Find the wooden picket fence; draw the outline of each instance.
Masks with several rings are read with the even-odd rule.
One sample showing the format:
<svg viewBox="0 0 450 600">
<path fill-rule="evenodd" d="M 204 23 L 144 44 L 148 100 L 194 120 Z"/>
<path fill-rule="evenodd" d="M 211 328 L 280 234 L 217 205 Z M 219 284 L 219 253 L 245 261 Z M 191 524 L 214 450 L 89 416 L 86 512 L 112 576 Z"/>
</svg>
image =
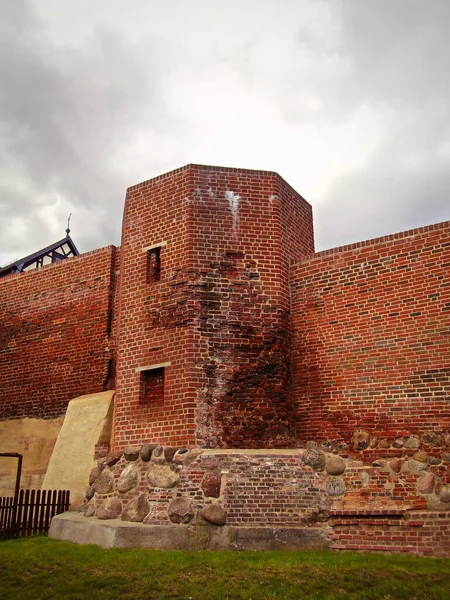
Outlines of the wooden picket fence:
<svg viewBox="0 0 450 600">
<path fill-rule="evenodd" d="M 60 514 L 68 510 L 70 505 L 70 490 L 20 490 L 18 494 L 16 503 L 14 497 L 0 497 L 0 539 L 8 539 L 27 536 L 42 532 L 47 532 L 49 528 L 51 520 L 55 515 Z"/>
</svg>

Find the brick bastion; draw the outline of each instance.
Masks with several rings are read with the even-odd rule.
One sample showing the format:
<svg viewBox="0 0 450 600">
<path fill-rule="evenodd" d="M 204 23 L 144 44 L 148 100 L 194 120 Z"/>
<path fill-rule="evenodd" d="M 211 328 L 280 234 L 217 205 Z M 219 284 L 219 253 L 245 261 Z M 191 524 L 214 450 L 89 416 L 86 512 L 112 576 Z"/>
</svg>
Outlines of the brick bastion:
<svg viewBox="0 0 450 600">
<path fill-rule="evenodd" d="M 86 411 L 95 411 L 100 398 L 115 398 L 97 423 L 97 434 L 83 435 L 84 454 L 93 457 L 77 467 L 84 479 L 79 512 L 55 518 L 50 535 L 110 545 L 143 544 L 158 547 L 303 547 L 405 552 L 449 557 L 450 517 L 450 223 L 442 223 L 315 253 L 311 206 L 275 172 L 189 165 L 127 189 L 120 248 L 108 247 L 31 272 L 0 278 L 0 421 L 10 431 L 28 431 L 19 451 L 41 443 L 37 431 L 54 433 L 68 414 L 67 405 L 80 395 Z M 73 410 L 71 430 L 60 436 L 50 460 L 53 482 L 70 480 L 70 452 L 60 464 L 54 452 L 64 455 L 64 438 L 74 450 L 83 422 Z M 46 477 L 44 457 L 30 478 Z M 55 440 L 46 440 L 47 457 Z"/>
</svg>

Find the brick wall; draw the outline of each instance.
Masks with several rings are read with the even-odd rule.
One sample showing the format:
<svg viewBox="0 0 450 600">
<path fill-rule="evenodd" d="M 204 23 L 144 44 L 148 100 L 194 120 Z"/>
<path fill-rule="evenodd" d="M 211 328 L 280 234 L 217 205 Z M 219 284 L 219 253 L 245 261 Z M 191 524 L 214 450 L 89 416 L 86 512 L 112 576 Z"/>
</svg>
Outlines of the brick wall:
<svg viewBox="0 0 450 600">
<path fill-rule="evenodd" d="M 330 522 L 332 529 L 331 537 L 333 541 L 331 548 L 335 550 L 352 550 L 368 552 L 391 552 L 450 558 L 450 511 L 416 511 L 410 512 L 382 510 L 378 511 L 359 511 L 336 511 Z"/>
<path fill-rule="evenodd" d="M 416 433 L 448 431 L 450 424 L 448 401 L 450 389 L 450 225 L 448 222 L 316 254 L 295 266 L 292 271 L 293 333 L 294 337 L 293 370 L 299 442 L 304 444 L 308 439 L 350 442 L 355 430 L 364 430 L 377 440 Z"/>
<path fill-rule="evenodd" d="M 51 265 L 38 270 L 10 276 L 0 279 L 0 419 L 31 417 L 49 419 L 64 414 L 68 401 L 75 396 L 101 391 L 114 385 L 108 365 L 110 356 L 108 337 L 112 315 L 112 278 L 115 249 L 111 246 Z"/>
<path fill-rule="evenodd" d="M 119 311 L 119 343 L 115 430 L 116 447 L 139 443 L 149 437 L 163 443 L 245 447 L 288 446 L 294 443 L 293 405 L 290 384 L 289 265 L 313 250 L 311 207 L 274 173 L 189 165 L 128 189 L 124 216 Z M 164 402 L 139 403 L 143 376 L 139 370 L 152 365 L 165 365 Z M 148 281 L 146 248 L 160 245 L 161 268 L 159 281 Z"/>
</svg>

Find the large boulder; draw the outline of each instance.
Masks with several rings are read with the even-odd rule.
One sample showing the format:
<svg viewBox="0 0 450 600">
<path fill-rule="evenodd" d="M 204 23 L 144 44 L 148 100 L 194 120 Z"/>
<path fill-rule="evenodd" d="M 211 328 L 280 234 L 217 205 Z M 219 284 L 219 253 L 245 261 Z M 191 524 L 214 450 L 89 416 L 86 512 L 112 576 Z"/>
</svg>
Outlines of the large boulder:
<svg viewBox="0 0 450 600">
<path fill-rule="evenodd" d="M 200 515 L 204 520 L 212 524 L 221 526 L 225 525 L 227 514 L 224 508 L 218 504 L 208 504 L 201 510 Z"/>
<path fill-rule="evenodd" d="M 149 484 L 153 488 L 173 488 L 178 484 L 180 480 L 179 475 L 169 466 L 171 465 L 163 464 L 152 463 L 148 471 L 147 476 Z"/>
<path fill-rule="evenodd" d="M 117 490 L 122 493 L 125 493 L 137 486 L 139 478 L 138 472 L 133 461 L 124 468 L 118 479 L 117 484 Z"/>
<path fill-rule="evenodd" d="M 117 497 L 113 497 L 106 500 L 99 508 L 97 512 L 97 518 L 103 520 L 115 519 L 119 517 L 121 513 L 122 509 L 122 503 Z"/>
<path fill-rule="evenodd" d="M 428 472 L 423 475 L 419 478 L 417 486 L 417 490 L 419 494 L 424 495 L 433 493 L 436 480 L 436 476 L 432 473 Z"/>
<path fill-rule="evenodd" d="M 221 482 L 221 478 L 219 474 L 215 472 L 207 472 L 204 477 L 201 484 L 204 495 L 208 497 L 213 497 L 217 498 L 220 496 Z"/>
<path fill-rule="evenodd" d="M 149 512 L 150 506 L 147 500 L 145 493 L 139 495 L 139 497 L 132 500 L 124 507 L 121 518 L 123 521 L 138 522 L 143 522 L 144 519 Z"/>
<path fill-rule="evenodd" d="M 326 472 L 331 475 L 338 475 L 342 474 L 345 470 L 346 466 L 345 460 L 341 457 L 337 455 L 332 455 L 327 458 L 325 466 Z"/>
<path fill-rule="evenodd" d="M 152 444 L 146 443 L 141 446 L 140 452 L 140 456 L 141 460 L 145 462 L 149 462 L 153 451 L 157 446 L 156 444 Z"/>
<path fill-rule="evenodd" d="M 194 512 L 191 500 L 186 497 L 180 497 L 175 499 L 169 504 L 168 511 L 168 515 L 171 521 L 175 523 L 182 523 L 186 524 L 190 522 L 194 516 Z"/>
<path fill-rule="evenodd" d="M 108 467 L 105 467 L 98 477 L 97 477 L 92 486 L 97 494 L 106 494 L 111 493 L 114 489 L 114 478 L 112 473 Z"/>
<path fill-rule="evenodd" d="M 311 447 L 305 451 L 302 457 L 303 463 L 311 467 L 316 471 L 323 471 L 325 464 L 325 454 L 320 450 Z"/>
</svg>

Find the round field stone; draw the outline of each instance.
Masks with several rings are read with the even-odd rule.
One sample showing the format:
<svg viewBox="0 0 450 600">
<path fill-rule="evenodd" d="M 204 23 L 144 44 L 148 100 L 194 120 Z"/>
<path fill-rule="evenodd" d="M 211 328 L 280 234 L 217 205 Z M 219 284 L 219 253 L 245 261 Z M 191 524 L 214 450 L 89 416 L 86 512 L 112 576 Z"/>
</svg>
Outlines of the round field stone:
<svg viewBox="0 0 450 600">
<path fill-rule="evenodd" d="M 413 456 L 414 460 L 425 463 L 426 462 L 428 458 L 428 454 L 426 451 L 422 450 L 418 450 Z"/>
<path fill-rule="evenodd" d="M 396 473 L 399 473 L 400 471 L 401 465 L 401 461 L 397 458 L 393 458 L 389 463 L 390 468 Z"/>
<path fill-rule="evenodd" d="M 422 436 L 422 442 L 435 447 L 440 447 L 444 445 L 444 437 L 440 434 L 435 432 L 429 431 L 430 432 L 425 432 Z"/>
<path fill-rule="evenodd" d="M 86 507 L 85 513 L 84 513 L 86 517 L 91 517 L 95 516 L 95 502 L 93 499 L 89 501 Z"/>
<path fill-rule="evenodd" d="M 227 515 L 226 511 L 218 504 L 211 504 L 206 506 L 201 510 L 200 515 L 204 520 L 210 523 L 215 525 L 222 526 L 225 524 Z"/>
<path fill-rule="evenodd" d="M 99 475 L 100 475 L 101 471 L 98 467 L 94 467 L 91 471 L 89 475 L 89 486 L 93 486 L 92 485 Z"/>
<path fill-rule="evenodd" d="M 416 449 L 420 448 L 420 441 L 419 437 L 415 436 L 411 436 L 406 439 L 406 440 L 404 444 L 404 448 L 411 449 Z"/>
<path fill-rule="evenodd" d="M 168 447 L 164 449 L 164 456 L 167 462 L 171 462 L 173 458 L 177 451 L 177 448 L 169 447 Z"/>
<path fill-rule="evenodd" d="M 449 503 L 450 503 L 450 485 L 447 485 L 442 487 L 439 494 L 439 498 L 442 502 Z"/>
<path fill-rule="evenodd" d="M 144 519 L 149 512 L 150 508 L 145 492 L 137 498 L 132 499 L 124 508 L 122 512 L 121 518 L 123 521 L 136 522 L 143 522 Z"/>
<path fill-rule="evenodd" d="M 417 490 L 419 494 L 423 495 L 430 494 L 433 492 L 436 480 L 435 474 L 431 473 L 426 473 L 418 479 Z"/>
<path fill-rule="evenodd" d="M 140 448 L 139 447 L 135 447 L 133 448 L 129 448 L 125 449 L 124 454 L 125 460 L 128 461 L 136 461 L 139 457 L 140 452 Z"/>
<path fill-rule="evenodd" d="M 316 471 L 323 471 L 325 464 L 325 454 L 320 450 L 313 448 L 308 448 L 302 457 L 304 464 L 310 466 Z"/>
<path fill-rule="evenodd" d="M 353 437 L 353 446 L 355 450 L 363 451 L 364 450 L 368 448 L 371 440 L 371 436 L 368 432 L 360 431 L 362 432 L 357 432 Z"/>
<path fill-rule="evenodd" d="M 152 464 L 148 471 L 147 475 L 148 481 L 151 487 L 156 488 L 166 488 L 166 489 L 175 487 L 179 483 L 180 479 L 178 474 L 172 470 L 169 465 Z"/>
<path fill-rule="evenodd" d="M 337 455 L 331 455 L 326 461 L 325 469 L 328 474 L 333 475 L 338 475 L 342 474 L 345 470 L 346 464 L 345 460 L 341 457 Z"/>
<path fill-rule="evenodd" d="M 186 524 L 190 522 L 194 516 L 194 511 L 192 507 L 192 503 L 190 499 L 186 497 L 175 498 L 169 505 L 168 510 L 168 515 L 171 521 L 175 523 L 179 523 Z"/>
<path fill-rule="evenodd" d="M 106 467 L 95 480 L 92 486 L 97 494 L 106 494 L 111 493 L 114 489 L 114 478 L 112 473 L 108 467 Z"/>
<path fill-rule="evenodd" d="M 153 451 L 157 446 L 156 444 L 152 444 L 146 443 L 141 446 L 140 453 L 140 457 L 142 461 L 146 462 L 150 461 L 151 456 Z"/>
<path fill-rule="evenodd" d="M 120 460 L 123 454 L 122 452 L 118 451 L 114 452 L 109 453 L 106 458 L 98 462 L 100 462 L 105 464 L 105 466 L 112 467 Z"/>
<path fill-rule="evenodd" d="M 118 498 L 114 497 L 106 500 L 99 508 L 97 512 L 97 518 L 102 520 L 115 519 L 119 517 L 121 513 L 122 509 L 122 503 Z"/>
<path fill-rule="evenodd" d="M 214 497 L 216 498 L 220 496 L 221 478 L 219 474 L 214 472 L 210 472 L 205 474 L 201 485 L 204 495 L 208 497 Z"/>
<path fill-rule="evenodd" d="M 337 477 L 331 477 L 327 479 L 326 486 L 326 490 L 328 494 L 333 497 L 342 496 L 345 492 L 345 486 L 344 482 L 341 478 Z"/>
<path fill-rule="evenodd" d="M 121 493 L 125 493 L 137 486 L 139 477 L 134 461 L 126 466 L 120 475 L 117 484 L 117 490 Z"/>
</svg>

